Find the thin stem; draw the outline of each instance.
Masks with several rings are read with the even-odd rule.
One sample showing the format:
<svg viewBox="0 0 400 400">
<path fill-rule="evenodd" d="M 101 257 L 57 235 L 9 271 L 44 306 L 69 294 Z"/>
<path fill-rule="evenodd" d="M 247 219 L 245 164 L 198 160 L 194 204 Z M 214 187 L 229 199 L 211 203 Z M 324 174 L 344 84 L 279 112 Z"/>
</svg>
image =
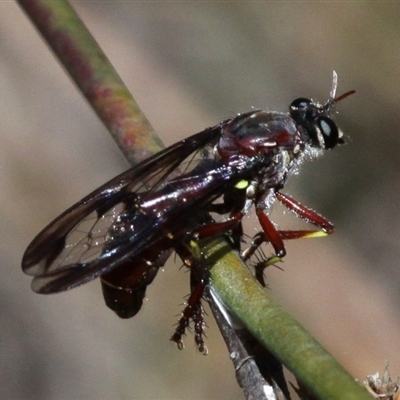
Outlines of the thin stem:
<svg viewBox="0 0 400 400">
<path fill-rule="evenodd" d="M 220 241 L 214 240 L 203 249 L 206 256 L 210 261 L 213 285 L 222 301 L 258 340 L 268 349 L 313 393 L 320 399 L 361 400 L 370 400 L 371 396 L 365 388 L 357 383 L 353 377 L 288 313 L 269 294 L 254 278 L 246 266 L 237 260 L 237 256 L 231 252 L 229 246 Z"/>
<path fill-rule="evenodd" d="M 44 0 L 17 0 L 53 51 L 70 76 L 103 122 L 127 159 L 132 165 L 136 164 L 164 147 L 160 140 L 112 65 L 69 3 L 63 0 L 52 1 Z"/>
</svg>

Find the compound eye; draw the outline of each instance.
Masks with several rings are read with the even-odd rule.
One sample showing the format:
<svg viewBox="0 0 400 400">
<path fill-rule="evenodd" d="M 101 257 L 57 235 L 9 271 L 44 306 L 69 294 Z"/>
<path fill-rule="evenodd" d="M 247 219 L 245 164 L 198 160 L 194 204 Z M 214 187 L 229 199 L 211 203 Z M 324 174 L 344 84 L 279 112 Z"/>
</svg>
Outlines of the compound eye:
<svg viewBox="0 0 400 400">
<path fill-rule="evenodd" d="M 339 137 L 339 131 L 337 125 L 328 117 L 322 116 L 316 119 L 316 123 L 318 130 L 319 136 L 318 134 L 318 139 L 320 143 L 320 146 L 326 149 L 331 149 L 336 146 L 336 144 L 344 142 Z"/>
<path fill-rule="evenodd" d="M 291 111 L 293 109 L 297 109 L 306 108 L 311 104 L 311 100 L 306 98 L 297 98 L 291 103 L 290 107 Z"/>
<path fill-rule="evenodd" d="M 297 122 L 302 122 L 306 120 L 306 117 L 307 111 L 311 103 L 311 100 L 306 98 L 298 98 L 291 103 L 290 108 L 289 107 L 291 117 Z"/>
</svg>

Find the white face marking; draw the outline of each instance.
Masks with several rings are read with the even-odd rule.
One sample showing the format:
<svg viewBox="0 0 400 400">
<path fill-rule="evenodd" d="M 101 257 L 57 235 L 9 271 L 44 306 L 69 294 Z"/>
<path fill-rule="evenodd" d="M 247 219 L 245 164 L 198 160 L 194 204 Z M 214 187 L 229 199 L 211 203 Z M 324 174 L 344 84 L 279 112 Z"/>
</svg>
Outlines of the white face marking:
<svg viewBox="0 0 400 400">
<path fill-rule="evenodd" d="M 325 142 L 322 134 L 320 130 L 318 129 L 317 133 L 317 137 L 319 145 L 320 148 L 324 148 L 325 146 Z"/>
</svg>

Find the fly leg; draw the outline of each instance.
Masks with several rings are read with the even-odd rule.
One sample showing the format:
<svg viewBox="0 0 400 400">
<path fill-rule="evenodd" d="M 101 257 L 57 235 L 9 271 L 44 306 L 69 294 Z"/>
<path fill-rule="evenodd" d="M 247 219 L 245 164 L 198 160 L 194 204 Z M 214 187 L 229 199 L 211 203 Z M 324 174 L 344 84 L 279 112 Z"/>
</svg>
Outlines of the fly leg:
<svg viewBox="0 0 400 400">
<path fill-rule="evenodd" d="M 218 204 L 214 203 L 208 206 L 208 211 L 216 213 L 221 215 L 225 214 L 229 214 L 229 218 L 226 222 L 209 224 L 204 226 L 198 234 L 204 237 L 210 237 L 210 229 L 212 225 L 215 225 L 215 230 L 221 233 L 225 233 L 230 230 L 229 238 L 234 249 L 240 252 L 241 243 L 243 236 L 243 227 L 241 221 L 243 217 L 243 212 L 247 200 L 246 187 L 241 188 L 237 186 L 230 188 L 224 193 L 223 202 Z"/>
<path fill-rule="evenodd" d="M 209 282 L 209 271 L 200 247 L 197 241 L 224 234 L 230 230 L 232 233 L 232 239 L 234 243 L 240 239 L 242 235 L 241 213 L 238 213 L 228 220 L 223 222 L 215 222 L 210 219 L 210 221 L 201 226 L 189 236 L 193 239 L 185 240 L 181 240 L 179 245 L 175 245 L 175 250 L 188 268 L 190 268 L 190 281 L 191 291 L 181 317 L 178 322 L 175 332 L 170 339 L 176 343 L 179 349 L 184 349 L 182 338 L 192 319 L 194 326 L 195 343 L 200 352 L 206 355 L 208 351 L 203 339 L 205 323 L 204 322 L 204 310 L 201 303 L 205 287 Z"/>
<path fill-rule="evenodd" d="M 256 266 L 256 279 L 265 287 L 264 275 L 263 272 L 265 268 L 282 260 L 286 253 L 284 241 L 293 239 L 322 237 L 334 232 L 334 226 L 325 218 L 311 209 L 303 205 L 289 196 L 278 191 L 275 193 L 277 200 L 303 220 L 314 225 L 321 229 L 315 230 L 277 230 L 269 218 L 264 212 L 262 207 L 256 207 L 256 213 L 263 231 L 257 234 L 249 248 L 242 252 L 242 257 L 245 262 L 253 255 L 262 243 L 271 243 L 275 251 L 275 255 L 266 259 L 263 263 L 259 262 Z"/>
<path fill-rule="evenodd" d="M 295 239 L 310 238 L 322 237 L 327 235 L 327 233 L 323 231 L 317 230 L 277 230 L 277 232 L 283 241 Z M 244 261 L 248 261 L 255 253 L 263 243 L 271 243 L 271 241 L 267 235 L 263 232 L 258 232 L 254 237 L 252 242 L 249 247 L 242 252 L 241 256 Z M 276 260 L 273 262 L 279 261 L 284 257 L 275 255 L 269 258 Z"/>
<path fill-rule="evenodd" d="M 334 225 L 330 222 L 324 217 L 313 210 L 305 206 L 297 201 L 291 197 L 278 191 L 276 193 L 276 198 L 287 208 L 294 213 L 299 217 L 307 222 L 312 224 L 321 230 L 315 230 L 311 232 L 317 233 L 320 232 L 320 236 L 325 236 L 334 232 Z"/>
<path fill-rule="evenodd" d="M 201 302 L 205 288 L 209 281 L 209 272 L 207 268 L 206 263 L 199 246 L 195 241 L 191 240 L 187 246 L 180 246 L 177 252 L 184 261 L 185 265 L 190 267 L 190 280 L 191 292 L 186 303 L 186 305 L 179 320 L 174 334 L 172 335 L 171 340 L 176 343 L 179 349 L 183 349 L 184 346 L 182 338 L 185 334 L 187 328 L 189 328 L 190 320 L 192 320 L 194 325 L 194 330 L 195 342 L 199 351 L 205 355 L 209 352 L 203 340 L 205 323 L 204 322 L 204 310 Z"/>
</svg>

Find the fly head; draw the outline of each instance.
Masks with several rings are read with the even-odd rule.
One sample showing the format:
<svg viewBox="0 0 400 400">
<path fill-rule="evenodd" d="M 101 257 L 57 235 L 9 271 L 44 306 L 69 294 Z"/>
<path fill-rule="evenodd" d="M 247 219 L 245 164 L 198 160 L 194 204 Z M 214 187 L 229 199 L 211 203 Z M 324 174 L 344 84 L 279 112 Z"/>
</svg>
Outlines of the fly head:
<svg viewBox="0 0 400 400">
<path fill-rule="evenodd" d="M 291 103 L 289 110 L 290 115 L 301 130 L 306 136 L 305 140 L 313 147 L 321 149 L 332 149 L 338 144 L 344 144 L 343 134 L 331 117 L 331 111 L 333 107 L 338 101 L 342 100 L 355 92 L 353 89 L 336 98 L 335 97 L 337 85 L 337 75 L 335 71 L 333 74 L 333 82 L 331 92 L 328 100 L 325 104 L 321 104 L 312 100 L 305 98 L 298 98 Z"/>
</svg>

